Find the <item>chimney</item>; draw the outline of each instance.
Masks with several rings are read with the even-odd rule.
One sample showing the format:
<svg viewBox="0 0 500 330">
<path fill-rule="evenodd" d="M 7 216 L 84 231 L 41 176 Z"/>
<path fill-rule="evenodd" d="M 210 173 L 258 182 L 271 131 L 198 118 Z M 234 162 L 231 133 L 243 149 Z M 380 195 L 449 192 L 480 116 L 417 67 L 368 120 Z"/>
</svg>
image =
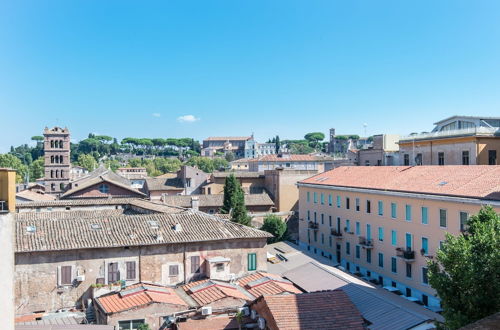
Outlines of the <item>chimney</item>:
<svg viewBox="0 0 500 330">
<path fill-rule="evenodd" d="M 2 327 L 6 329 L 14 329 L 15 306 L 14 297 L 14 245 L 13 240 L 14 222 L 15 202 L 15 184 L 16 172 L 11 169 L 0 168 L 0 244 L 2 248 L 0 252 L 0 260 L 2 260 L 2 267 L 0 267 L 0 291 L 2 294 L 0 297 L 0 318 L 3 322 Z"/>
<path fill-rule="evenodd" d="M 191 208 L 194 210 L 199 211 L 199 197 L 197 196 L 192 196 L 191 199 Z"/>
</svg>

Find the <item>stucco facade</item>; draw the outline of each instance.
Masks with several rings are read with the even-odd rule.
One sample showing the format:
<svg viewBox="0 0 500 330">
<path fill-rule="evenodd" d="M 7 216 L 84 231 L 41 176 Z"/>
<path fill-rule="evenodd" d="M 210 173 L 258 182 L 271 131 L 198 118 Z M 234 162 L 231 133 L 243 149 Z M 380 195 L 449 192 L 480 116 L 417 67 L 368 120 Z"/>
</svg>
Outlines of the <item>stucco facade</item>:
<svg viewBox="0 0 500 330">
<path fill-rule="evenodd" d="M 258 270 L 266 270 L 266 238 L 261 239 L 243 239 L 197 243 L 175 244 L 167 244 L 137 247 L 127 247 L 22 253 L 16 253 L 15 260 L 15 305 L 17 314 L 23 314 L 41 310 L 50 311 L 73 306 L 84 306 L 93 294 L 92 284 L 101 283 L 106 285 L 112 282 L 108 277 L 109 264 L 118 263 L 118 280 L 125 280 L 127 284 L 143 281 L 167 285 L 174 285 L 207 276 L 206 260 L 213 257 L 222 257 L 229 258 L 230 273 L 237 277 L 248 273 L 247 256 L 250 252 L 256 254 Z M 71 266 L 71 285 L 61 283 L 61 266 Z M 135 278 L 127 278 L 127 261 L 135 264 Z M 192 257 L 199 257 L 200 267 L 199 272 L 192 272 L 191 261 Z M 169 273 L 170 266 L 177 266 L 178 271 L 175 276 Z"/>
<path fill-rule="evenodd" d="M 459 235 L 461 228 L 461 212 L 467 216 L 478 213 L 483 204 L 492 204 L 496 211 L 500 213 L 500 201 L 484 201 L 476 199 L 439 196 L 421 194 L 336 187 L 332 186 L 318 187 L 311 185 L 300 185 L 299 190 L 300 220 L 299 225 L 299 236 L 300 244 L 313 252 L 338 261 L 345 269 L 383 282 L 383 285 L 397 287 L 403 294 L 414 297 L 431 306 L 439 306 L 439 299 L 434 296 L 435 292 L 426 281 L 424 274 L 427 256 L 434 256 L 446 234 Z"/>
</svg>

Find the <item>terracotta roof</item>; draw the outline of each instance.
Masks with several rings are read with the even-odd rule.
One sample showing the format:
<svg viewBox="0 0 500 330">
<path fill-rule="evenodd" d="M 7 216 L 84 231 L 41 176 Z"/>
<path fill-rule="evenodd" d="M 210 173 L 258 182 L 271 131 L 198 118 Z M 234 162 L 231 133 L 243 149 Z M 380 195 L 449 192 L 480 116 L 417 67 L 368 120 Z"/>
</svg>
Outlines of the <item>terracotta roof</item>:
<svg viewBox="0 0 500 330">
<path fill-rule="evenodd" d="M 100 210 L 86 210 L 64 211 L 40 212 L 27 212 L 15 213 L 15 220 L 28 220 L 51 219 L 63 219 L 84 218 L 107 217 L 119 216 L 125 213 L 126 209 L 104 209 Z M 133 214 L 135 212 L 129 211 Z"/>
<path fill-rule="evenodd" d="M 256 298 L 262 295 L 273 295 L 285 293 L 301 293 L 302 291 L 295 287 L 292 282 L 285 279 L 278 275 L 261 272 L 257 272 L 246 276 L 238 280 L 237 283 L 242 286 L 251 294 Z"/>
<path fill-rule="evenodd" d="M 161 175 L 160 175 L 154 178 L 175 178 L 177 177 L 177 173 L 166 173 Z"/>
<path fill-rule="evenodd" d="M 115 173 L 110 170 L 106 169 L 101 165 L 99 168 L 92 172 L 87 176 L 80 178 L 77 180 L 72 182 L 72 188 L 62 194 L 60 198 L 65 198 L 72 195 L 77 192 L 102 182 L 106 182 L 117 186 L 130 191 L 135 196 L 145 196 L 145 194 L 132 187 L 129 180 Z"/>
<path fill-rule="evenodd" d="M 81 199 L 53 200 L 54 201 L 37 201 L 21 203 L 16 204 L 16 208 L 21 209 L 31 208 L 48 207 L 54 207 L 77 206 L 81 206 L 104 205 L 118 205 L 129 204 L 131 201 L 138 200 L 135 198 L 83 198 Z"/>
<path fill-rule="evenodd" d="M 177 295 L 173 289 L 155 284 L 143 283 L 138 283 L 127 287 L 118 292 L 103 296 L 96 299 L 99 305 L 104 312 L 108 314 L 126 311 L 135 308 L 146 306 L 153 303 L 159 303 L 185 306 L 189 305 Z"/>
<path fill-rule="evenodd" d="M 265 309 L 273 318 L 266 319 L 267 325 L 270 329 L 365 329 L 363 317 L 344 292 L 340 290 L 324 291 L 291 295 L 264 296 L 252 303 L 252 309 L 258 304 L 260 310 Z"/>
<path fill-rule="evenodd" d="M 325 157 L 309 155 L 293 154 L 280 156 L 276 154 L 270 154 L 272 155 L 267 155 L 263 156 L 258 159 L 259 162 L 297 162 L 314 161 L 318 162 L 325 161 L 333 161 L 333 158 L 329 157 Z"/>
<path fill-rule="evenodd" d="M 239 171 L 236 171 L 232 172 L 216 172 L 212 173 L 213 177 L 216 178 L 225 178 L 231 175 L 233 175 L 237 178 L 264 178 L 265 176 L 263 172 L 259 172 Z"/>
<path fill-rule="evenodd" d="M 145 181 L 145 187 L 150 191 L 155 191 L 170 190 L 174 189 L 178 190 L 182 190 L 184 189 L 182 183 L 182 181 L 176 177 L 174 178 L 146 178 Z"/>
<path fill-rule="evenodd" d="M 227 137 L 221 136 L 223 137 L 209 137 L 204 140 L 205 141 L 242 141 L 246 141 L 252 139 L 252 137 L 251 136 L 241 137 L 234 137 L 229 136 Z"/>
<path fill-rule="evenodd" d="M 125 215 L 105 217 L 98 216 L 89 218 L 56 219 L 17 220 L 15 224 L 16 238 L 16 252 L 50 251 L 95 248 L 103 248 L 127 246 L 156 245 L 239 239 L 264 239 L 272 236 L 269 233 L 212 216 L 205 213 L 190 210 L 179 213 L 162 213 L 139 215 Z M 180 226 L 179 230 L 175 230 L 176 225 Z M 27 230 L 36 229 L 32 232 Z"/>
<path fill-rule="evenodd" d="M 185 322 L 180 322 L 176 324 L 178 330 L 203 330 L 226 329 L 239 329 L 239 324 L 235 317 L 224 315 L 220 316 L 213 316 L 209 318 L 197 319 L 189 319 Z"/>
<path fill-rule="evenodd" d="M 379 190 L 384 191 L 392 191 L 439 195 L 474 198 L 494 200 L 500 200 L 500 165 L 473 165 L 467 166 L 452 165 L 448 166 L 344 166 L 322 173 L 299 182 L 299 184 L 312 184 L 322 186 L 332 186 Z"/>
<path fill-rule="evenodd" d="M 164 203 L 168 205 L 189 208 L 191 207 L 191 201 L 193 196 L 199 197 L 199 207 L 222 207 L 223 203 L 223 194 L 214 194 L 212 195 L 168 195 L 163 197 Z M 244 194 L 245 202 L 245 206 L 272 206 L 275 204 L 267 193 L 263 193 L 261 194 Z"/>
<path fill-rule="evenodd" d="M 194 300 L 200 305 L 204 305 L 212 303 L 225 298 L 230 297 L 247 301 L 251 301 L 252 300 L 251 296 L 247 296 L 241 289 L 239 286 L 230 283 L 217 281 L 209 279 L 193 282 L 182 286 L 183 290 Z"/>
<path fill-rule="evenodd" d="M 42 193 L 36 192 L 28 189 L 20 192 L 16 194 L 16 197 L 19 198 L 31 201 L 49 201 L 54 200 L 57 198 L 53 195 Z"/>
</svg>

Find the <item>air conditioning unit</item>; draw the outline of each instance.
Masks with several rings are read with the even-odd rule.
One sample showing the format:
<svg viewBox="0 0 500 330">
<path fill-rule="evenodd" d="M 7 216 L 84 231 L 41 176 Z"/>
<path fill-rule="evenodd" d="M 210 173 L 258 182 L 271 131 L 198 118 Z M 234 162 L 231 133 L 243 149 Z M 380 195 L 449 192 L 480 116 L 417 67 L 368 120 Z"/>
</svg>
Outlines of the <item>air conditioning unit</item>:
<svg viewBox="0 0 500 330">
<path fill-rule="evenodd" d="M 247 316 L 249 316 L 250 310 L 249 312 L 249 307 L 239 307 L 238 309 L 238 313 L 242 313 L 242 315 Z"/>
<path fill-rule="evenodd" d="M 210 306 L 206 306 L 202 307 L 201 311 L 203 316 L 207 316 L 212 314 L 212 307 Z"/>
<path fill-rule="evenodd" d="M 85 275 L 77 275 L 76 277 L 76 281 L 81 282 L 85 281 Z"/>
<path fill-rule="evenodd" d="M 260 317 L 259 317 L 258 321 L 258 325 L 259 329 L 264 330 L 266 326 L 266 322 L 264 318 Z"/>
</svg>

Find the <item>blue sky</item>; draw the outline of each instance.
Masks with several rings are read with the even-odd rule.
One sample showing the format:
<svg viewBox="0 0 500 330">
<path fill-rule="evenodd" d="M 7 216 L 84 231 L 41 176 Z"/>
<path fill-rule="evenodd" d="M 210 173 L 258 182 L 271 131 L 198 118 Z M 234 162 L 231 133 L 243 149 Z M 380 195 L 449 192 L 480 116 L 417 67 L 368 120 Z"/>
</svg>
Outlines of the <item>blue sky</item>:
<svg viewBox="0 0 500 330">
<path fill-rule="evenodd" d="M 45 126 L 68 126 L 77 141 L 92 132 L 119 137 L 179 137 L 190 136 L 200 139 L 212 135 L 247 135 L 254 132 L 257 139 L 262 141 L 277 134 L 284 138 L 299 138 L 309 131 L 326 131 L 333 126 L 340 133 L 363 133 L 363 123 L 368 123 L 367 134 L 388 133 L 404 134 L 431 130 L 433 122 L 454 114 L 500 116 L 500 1 L 399 1 L 277 1 L 269 0 L 235 1 L 14 1 L 0 1 L 0 152 L 6 152 L 9 146 L 28 142 L 30 137 L 41 133 Z"/>
</svg>

